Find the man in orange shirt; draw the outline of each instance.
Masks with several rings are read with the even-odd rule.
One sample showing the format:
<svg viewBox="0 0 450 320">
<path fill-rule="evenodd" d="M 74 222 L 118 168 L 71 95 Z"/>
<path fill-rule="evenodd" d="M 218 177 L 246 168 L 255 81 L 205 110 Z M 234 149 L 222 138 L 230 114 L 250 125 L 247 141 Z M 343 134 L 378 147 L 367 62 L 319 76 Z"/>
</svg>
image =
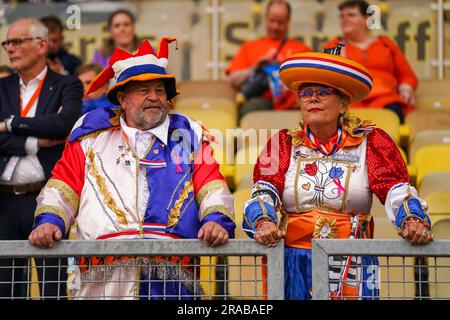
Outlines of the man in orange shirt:
<svg viewBox="0 0 450 320">
<path fill-rule="evenodd" d="M 251 40 L 244 42 L 226 70 L 230 83 L 234 88 L 239 90 L 246 79 L 254 70 L 269 62 L 279 62 L 283 61 L 289 56 L 295 53 L 306 52 L 311 51 L 309 47 L 299 41 L 291 39 L 287 39 L 281 47 L 282 41 L 287 38 L 289 23 L 290 23 L 291 7 L 289 3 L 283 0 L 270 0 L 267 6 L 265 17 L 266 36 L 255 40 Z M 241 118 L 247 113 L 253 111 L 273 109 L 274 105 L 270 88 L 259 97 L 254 97 L 247 100 L 241 107 L 239 111 L 239 117 Z M 293 99 L 285 98 L 284 102 L 277 105 L 277 109 L 285 109 L 295 106 L 295 94 Z M 278 54 L 274 57 L 278 50 Z"/>
<path fill-rule="evenodd" d="M 366 1 L 356 0 L 345 1 L 339 5 L 341 25 L 343 36 L 329 41 L 324 48 L 330 48 L 335 46 L 339 42 L 346 43 L 341 52 L 342 55 L 364 65 L 370 72 L 373 78 L 373 87 L 369 96 L 365 99 L 359 102 L 351 104 L 350 107 L 367 108 L 384 108 L 392 110 L 398 115 L 400 122 L 403 122 L 405 114 L 414 108 L 414 91 L 417 87 L 418 81 L 413 69 L 408 62 L 401 50 L 394 41 L 383 35 L 378 37 L 371 35 L 370 31 L 367 25 L 367 20 L 369 16 L 367 12 L 369 5 Z"/>
</svg>

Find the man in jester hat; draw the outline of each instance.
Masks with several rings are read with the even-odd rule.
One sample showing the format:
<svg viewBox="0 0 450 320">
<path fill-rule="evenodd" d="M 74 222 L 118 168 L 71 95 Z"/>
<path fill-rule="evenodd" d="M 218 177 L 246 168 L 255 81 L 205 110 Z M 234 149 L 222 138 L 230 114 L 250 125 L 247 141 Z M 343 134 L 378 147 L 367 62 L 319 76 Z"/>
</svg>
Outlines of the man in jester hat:
<svg viewBox="0 0 450 320">
<path fill-rule="evenodd" d="M 113 78 L 117 81 L 108 91 L 107 96 L 110 101 L 120 107 L 113 109 L 102 108 L 91 111 L 78 120 L 70 135 L 62 157 L 56 165 L 48 182 L 38 197 L 34 229 L 29 237 L 31 244 L 42 247 L 50 247 L 67 233 L 72 225 L 77 222 L 76 240 L 139 239 L 188 239 L 199 238 L 208 246 L 219 246 L 234 236 L 235 225 L 232 196 L 213 156 L 210 144 L 211 135 L 197 122 L 181 114 L 169 112 L 169 101 L 178 94 L 175 77 L 166 72 L 168 61 L 168 44 L 176 39 L 162 38 L 157 56 L 154 52 L 149 42 L 145 40 L 134 54 L 116 48 L 108 66 L 91 84 L 86 94 L 94 92 Z M 77 285 L 74 291 L 75 298 L 86 299 L 125 299 L 192 298 L 202 295 L 202 289 L 194 279 L 198 279 L 197 257 L 151 257 L 145 258 L 123 257 L 82 257 L 77 259 Z"/>
</svg>

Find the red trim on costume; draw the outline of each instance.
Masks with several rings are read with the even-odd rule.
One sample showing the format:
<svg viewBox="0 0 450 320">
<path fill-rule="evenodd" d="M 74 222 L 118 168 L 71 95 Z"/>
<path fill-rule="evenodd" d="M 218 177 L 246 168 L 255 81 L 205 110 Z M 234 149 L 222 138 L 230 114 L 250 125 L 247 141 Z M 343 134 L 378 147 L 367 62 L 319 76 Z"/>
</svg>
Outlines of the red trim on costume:
<svg viewBox="0 0 450 320">
<path fill-rule="evenodd" d="M 217 180 L 223 181 L 226 185 L 226 180 L 220 172 L 219 169 L 219 165 L 214 158 L 212 153 L 212 149 L 209 142 L 203 142 L 201 148 L 198 152 L 194 160 L 193 184 L 195 196 L 199 192 L 204 185 L 212 181 Z"/>
<path fill-rule="evenodd" d="M 78 140 L 76 140 L 70 143 L 66 143 L 66 145 L 61 158 L 56 164 L 53 170 L 51 179 L 59 180 L 63 182 L 73 189 L 79 197 L 83 188 L 84 183 L 85 171 L 85 155 Z"/>
<path fill-rule="evenodd" d="M 264 149 L 261 153 L 254 168 L 253 177 L 254 183 L 260 180 L 265 181 L 275 186 L 278 192 L 280 198 L 282 198 L 283 190 L 284 190 L 285 176 L 290 164 L 292 143 L 291 142 L 291 137 L 287 134 L 288 130 L 287 129 L 283 129 L 273 136 L 271 138 L 267 143 Z"/>
<path fill-rule="evenodd" d="M 367 158 L 366 156 L 369 183 L 369 187 L 372 192 L 376 194 L 382 204 L 384 205 L 389 190 L 396 184 L 409 182 L 409 177 L 406 165 L 395 143 L 386 132 L 376 127 L 367 137 Z"/>
<path fill-rule="evenodd" d="M 123 231 L 125 232 L 121 232 L 104 235 L 97 238 L 95 239 L 98 240 L 102 240 L 114 238 L 122 236 L 135 235 L 139 235 L 141 232 L 139 231 Z M 167 233 L 156 232 L 144 230 L 142 232 L 144 234 L 152 235 L 169 237 L 175 239 L 180 239 L 180 237 L 175 236 L 175 235 Z"/>
</svg>

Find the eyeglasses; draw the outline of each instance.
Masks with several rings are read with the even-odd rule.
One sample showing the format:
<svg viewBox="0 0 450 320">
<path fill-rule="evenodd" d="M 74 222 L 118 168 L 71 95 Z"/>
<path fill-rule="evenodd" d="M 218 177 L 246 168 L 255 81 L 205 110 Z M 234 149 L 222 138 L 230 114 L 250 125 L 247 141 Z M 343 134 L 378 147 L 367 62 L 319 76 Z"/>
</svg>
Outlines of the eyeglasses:
<svg viewBox="0 0 450 320">
<path fill-rule="evenodd" d="M 2 47 L 6 50 L 9 45 L 12 45 L 15 49 L 21 46 L 25 41 L 29 41 L 37 39 L 43 39 L 40 37 L 28 37 L 26 38 L 17 38 L 6 40 L 0 43 Z"/>
<path fill-rule="evenodd" d="M 299 96 L 301 100 L 306 101 L 304 102 L 311 100 L 311 99 L 315 93 L 319 100 L 325 100 L 329 98 L 329 97 L 333 95 L 337 95 L 340 93 L 336 90 L 331 88 L 321 88 L 316 90 L 310 89 L 306 89 L 299 91 L 298 92 L 298 96 Z"/>
</svg>

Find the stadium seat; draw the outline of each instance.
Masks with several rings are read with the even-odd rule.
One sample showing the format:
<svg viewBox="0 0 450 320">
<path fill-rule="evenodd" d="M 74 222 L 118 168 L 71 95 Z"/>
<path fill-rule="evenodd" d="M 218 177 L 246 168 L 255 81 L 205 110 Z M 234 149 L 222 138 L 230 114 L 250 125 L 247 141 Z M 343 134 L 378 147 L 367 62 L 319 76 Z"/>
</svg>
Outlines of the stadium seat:
<svg viewBox="0 0 450 320">
<path fill-rule="evenodd" d="M 224 175 L 228 182 L 232 182 L 234 174 L 234 167 L 232 164 L 234 160 L 234 136 L 229 135 L 227 136 L 227 129 L 235 129 L 236 125 L 236 120 L 231 114 L 221 110 L 210 110 L 190 109 L 186 109 L 182 112 L 189 117 L 202 123 L 212 134 L 215 138 L 216 143 L 212 144 L 215 159 L 220 163 L 220 172 Z"/>
<path fill-rule="evenodd" d="M 254 266 L 257 265 L 261 265 L 262 261 L 261 257 L 228 257 L 228 281 L 228 290 L 232 298 L 254 299 L 252 296 L 257 296 L 261 298 L 263 293 L 262 286 L 262 271 L 260 266 Z M 234 205 L 235 210 L 236 236 L 237 239 L 249 239 L 249 238 L 242 228 L 243 212 L 245 202 L 250 199 L 252 189 L 248 188 L 237 190 L 233 195 L 235 200 Z"/>
<path fill-rule="evenodd" d="M 353 114 L 364 120 L 370 120 L 376 124 L 376 126 L 382 129 L 387 132 L 397 145 L 400 145 L 400 122 L 397 116 L 393 111 L 385 109 L 378 109 L 356 108 L 352 108 L 348 110 Z"/>
<path fill-rule="evenodd" d="M 448 130 L 427 130 L 418 132 L 413 138 L 412 142 L 410 143 L 409 150 L 409 159 L 413 159 L 416 151 L 422 147 L 426 145 L 435 144 L 450 144 L 450 126 Z"/>
<path fill-rule="evenodd" d="M 430 216 L 433 215 L 448 215 L 450 218 L 450 191 L 448 190 L 446 191 L 436 191 L 432 193 L 429 194 L 425 199 L 428 205 L 428 212 Z"/>
<path fill-rule="evenodd" d="M 237 151 L 235 158 L 234 184 L 237 188 L 250 187 L 252 186 L 252 180 L 254 167 L 256 163 L 258 157 L 260 153 L 260 148 L 257 146 L 247 146 Z M 244 180 L 246 184 L 240 184 Z M 250 180 L 250 185 L 247 184 Z"/>
<path fill-rule="evenodd" d="M 438 96 L 433 96 L 431 97 L 420 97 L 416 99 L 416 108 L 419 110 L 450 110 L 450 96 L 446 97 Z"/>
<path fill-rule="evenodd" d="M 422 180 L 420 187 L 418 190 L 419 196 L 424 199 L 430 194 L 439 191 L 450 191 L 450 171 L 446 171 L 442 172 L 436 172 L 425 175 Z"/>
<path fill-rule="evenodd" d="M 185 110 L 197 109 L 200 110 L 218 110 L 223 111 L 232 115 L 237 120 L 237 106 L 233 102 L 228 99 L 224 98 L 210 97 L 190 97 L 188 98 L 181 98 L 176 101 L 174 109 L 179 112 L 184 113 Z"/>
<path fill-rule="evenodd" d="M 280 129 L 287 128 L 289 129 L 297 127 L 301 119 L 301 114 L 299 110 L 288 110 L 286 111 L 257 111 L 246 114 L 241 120 L 240 127 L 245 130 L 254 128 L 255 129 Z"/>
<path fill-rule="evenodd" d="M 179 84 L 179 88 L 180 94 L 176 99 L 188 98 L 193 97 L 205 97 L 224 98 L 229 100 L 233 103 L 235 101 L 236 91 L 231 88 L 230 84 L 226 81 L 195 80 L 197 81 L 183 81 Z"/>
<path fill-rule="evenodd" d="M 287 111 L 257 111 L 246 114 L 241 120 L 240 123 L 241 134 L 238 138 L 238 150 L 243 146 L 249 145 L 252 146 L 259 144 L 261 149 L 263 148 L 268 140 L 281 129 L 292 129 L 298 126 L 301 119 L 301 114 L 299 110 L 289 110 Z"/>
<path fill-rule="evenodd" d="M 447 110 L 414 110 L 405 117 L 405 124 L 409 127 L 410 131 L 410 141 L 414 140 L 414 136 L 419 132 L 427 130 L 449 130 L 450 126 L 450 112 Z"/>
<path fill-rule="evenodd" d="M 412 160 L 412 168 L 414 168 L 413 172 L 411 172 L 412 176 L 412 180 L 415 181 L 415 185 L 420 189 L 420 187 L 423 177 L 430 173 L 437 172 L 446 171 L 450 171 L 450 145 L 429 145 L 423 147 L 416 151 L 413 159 Z"/>
<path fill-rule="evenodd" d="M 416 101 L 418 99 L 430 97 L 434 97 L 438 96 L 439 97 L 443 96 L 444 97 L 450 97 L 450 93 L 449 89 L 450 87 L 450 80 L 427 80 L 425 81 L 420 81 L 417 89 L 415 93 Z"/>
</svg>

